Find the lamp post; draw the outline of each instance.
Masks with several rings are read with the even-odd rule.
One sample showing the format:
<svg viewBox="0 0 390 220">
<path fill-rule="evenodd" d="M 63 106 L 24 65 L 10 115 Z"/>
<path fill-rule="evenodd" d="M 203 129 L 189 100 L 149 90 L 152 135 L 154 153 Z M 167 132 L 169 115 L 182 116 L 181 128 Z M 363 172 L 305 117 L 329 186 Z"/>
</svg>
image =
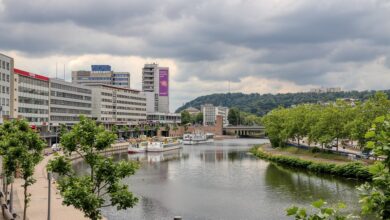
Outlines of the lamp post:
<svg viewBox="0 0 390 220">
<path fill-rule="evenodd" d="M 48 172 L 48 211 L 47 220 L 50 220 L 51 218 L 51 185 L 52 173 L 50 172 Z"/>
</svg>

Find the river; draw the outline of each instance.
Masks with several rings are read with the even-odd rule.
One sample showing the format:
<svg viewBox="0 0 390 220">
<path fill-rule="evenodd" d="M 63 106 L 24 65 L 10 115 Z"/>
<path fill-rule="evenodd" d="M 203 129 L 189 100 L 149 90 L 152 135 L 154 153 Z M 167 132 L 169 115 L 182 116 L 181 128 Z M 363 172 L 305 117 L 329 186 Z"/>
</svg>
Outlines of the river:
<svg viewBox="0 0 390 220">
<path fill-rule="evenodd" d="M 321 198 L 331 203 L 340 201 L 344 201 L 349 206 L 349 210 L 356 212 L 358 208 L 358 199 L 356 187 L 360 183 L 356 181 L 334 178 L 327 176 L 317 176 L 303 172 L 280 167 L 268 162 L 256 158 L 249 154 L 248 150 L 255 144 L 263 143 L 268 140 L 254 139 L 235 139 L 229 140 L 217 141 L 213 144 L 207 145 L 185 146 L 180 150 L 161 153 L 129 155 L 125 153 L 116 154 L 115 159 L 120 160 L 139 160 L 142 165 L 135 175 L 123 180 L 138 197 L 140 202 L 132 209 L 118 211 L 112 207 L 103 209 L 103 215 L 110 220 L 136 220 L 167 219 L 172 220 L 174 216 L 182 216 L 184 220 L 211 219 L 215 220 L 260 219 L 288 219 L 285 215 L 285 209 L 293 204 L 307 207 L 311 202 Z M 81 170 L 86 169 L 83 164 L 76 164 L 77 169 Z"/>
</svg>

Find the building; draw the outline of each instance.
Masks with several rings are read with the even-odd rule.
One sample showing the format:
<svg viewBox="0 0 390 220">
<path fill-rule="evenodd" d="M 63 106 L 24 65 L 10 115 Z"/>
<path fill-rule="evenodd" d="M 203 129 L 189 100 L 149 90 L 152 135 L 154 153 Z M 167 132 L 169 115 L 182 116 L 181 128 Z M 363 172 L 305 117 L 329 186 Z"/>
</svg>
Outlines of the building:
<svg viewBox="0 0 390 220">
<path fill-rule="evenodd" d="M 150 123 L 155 123 L 172 124 L 180 124 L 181 122 L 181 114 L 177 113 L 161 113 L 157 112 L 155 113 L 147 113 L 147 121 Z"/>
<path fill-rule="evenodd" d="M 189 112 L 190 115 L 196 115 L 200 113 L 201 111 L 199 109 L 192 107 L 188 107 L 190 108 L 186 108 L 186 109 L 182 111 L 186 111 Z"/>
<path fill-rule="evenodd" d="M 223 124 L 225 126 L 227 126 L 229 124 L 228 119 L 228 114 L 229 110 L 227 107 L 217 106 L 217 107 L 211 104 L 206 104 L 201 106 L 201 110 L 203 114 L 203 124 L 204 126 L 209 125 L 215 125 L 215 124 L 217 117 L 218 116 L 222 116 Z"/>
<path fill-rule="evenodd" d="M 146 108 L 148 113 L 153 113 L 158 112 L 165 113 L 169 113 L 169 67 L 161 67 L 157 64 L 153 63 L 154 64 L 145 64 L 142 73 L 142 90 L 145 94 L 147 100 L 147 104 Z"/>
<path fill-rule="evenodd" d="M 90 118 L 92 117 L 92 89 L 86 86 L 74 84 L 60 79 L 50 79 L 49 87 L 50 95 L 50 113 L 49 111 L 50 119 L 49 119 L 51 130 L 56 131 L 60 124 L 64 124 L 69 126 L 74 124 L 78 122 L 80 114 Z"/>
<path fill-rule="evenodd" d="M 130 72 L 118 72 L 112 71 L 111 66 L 107 65 L 92 65 L 90 71 L 82 70 L 76 71 L 72 71 L 72 83 L 87 85 L 90 84 L 99 84 L 110 85 L 119 87 L 130 88 Z"/>
<path fill-rule="evenodd" d="M 108 126 L 113 125 L 111 124 L 133 125 L 137 124 L 141 122 L 146 122 L 146 99 L 144 94 L 137 90 L 106 85 L 100 84 L 91 84 L 87 86 L 92 88 L 92 118 Z"/>
<path fill-rule="evenodd" d="M 340 92 L 343 90 L 339 87 L 336 87 L 332 88 L 316 88 L 310 89 L 310 92 L 315 93 L 327 93 L 336 92 Z"/>
<path fill-rule="evenodd" d="M 11 114 L 10 102 L 11 98 L 11 83 L 13 79 L 12 78 L 13 76 L 14 62 L 13 58 L 7 56 L 0 53 L 0 108 L 1 106 L 0 113 L 0 123 L 4 122 L 3 121 L 3 118 L 9 118 Z"/>
<path fill-rule="evenodd" d="M 13 78 L 11 86 L 12 90 L 11 95 L 11 118 L 22 118 L 26 119 L 33 128 L 36 128 L 41 131 L 48 131 L 49 115 L 49 78 L 38 74 L 36 74 L 18 69 L 15 68 L 14 71 Z"/>
</svg>

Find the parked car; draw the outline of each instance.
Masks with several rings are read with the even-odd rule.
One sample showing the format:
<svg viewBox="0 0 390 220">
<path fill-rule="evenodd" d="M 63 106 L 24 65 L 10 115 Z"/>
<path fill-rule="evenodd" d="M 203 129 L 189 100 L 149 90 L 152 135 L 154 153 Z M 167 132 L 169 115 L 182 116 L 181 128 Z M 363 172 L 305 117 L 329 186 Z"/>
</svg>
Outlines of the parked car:
<svg viewBox="0 0 390 220">
<path fill-rule="evenodd" d="M 61 150 L 61 147 L 59 143 L 54 143 L 56 144 L 53 144 L 51 148 L 53 152 L 56 152 Z"/>
</svg>

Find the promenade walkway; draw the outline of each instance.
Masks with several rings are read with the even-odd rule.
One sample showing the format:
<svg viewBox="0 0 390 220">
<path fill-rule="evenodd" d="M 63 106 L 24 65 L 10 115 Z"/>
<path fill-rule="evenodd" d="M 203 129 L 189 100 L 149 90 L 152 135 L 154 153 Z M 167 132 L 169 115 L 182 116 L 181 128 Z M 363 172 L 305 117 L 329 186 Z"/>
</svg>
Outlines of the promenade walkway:
<svg viewBox="0 0 390 220">
<path fill-rule="evenodd" d="M 48 205 L 48 182 L 47 178 L 46 165 L 53 155 L 49 155 L 44 158 L 35 168 L 34 178 L 36 179 L 36 183 L 29 187 L 28 191 L 31 193 L 31 200 L 29 206 L 27 210 L 27 215 L 29 220 L 42 220 L 47 219 Z M 62 205 L 62 198 L 59 193 L 57 189 L 55 184 L 52 184 L 51 197 L 51 219 L 56 220 L 82 220 L 87 219 L 82 212 L 76 209 L 71 206 L 66 206 Z M 23 207 L 23 188 L 20 186 L 24 183 L 22 179 L 17 179 L 14 186 L 16 191 L 17 199 L 19 203 L 19 207 Z M 18 210 L 18 214 L 23 212 L 23 210 Z"/>
</svg>

